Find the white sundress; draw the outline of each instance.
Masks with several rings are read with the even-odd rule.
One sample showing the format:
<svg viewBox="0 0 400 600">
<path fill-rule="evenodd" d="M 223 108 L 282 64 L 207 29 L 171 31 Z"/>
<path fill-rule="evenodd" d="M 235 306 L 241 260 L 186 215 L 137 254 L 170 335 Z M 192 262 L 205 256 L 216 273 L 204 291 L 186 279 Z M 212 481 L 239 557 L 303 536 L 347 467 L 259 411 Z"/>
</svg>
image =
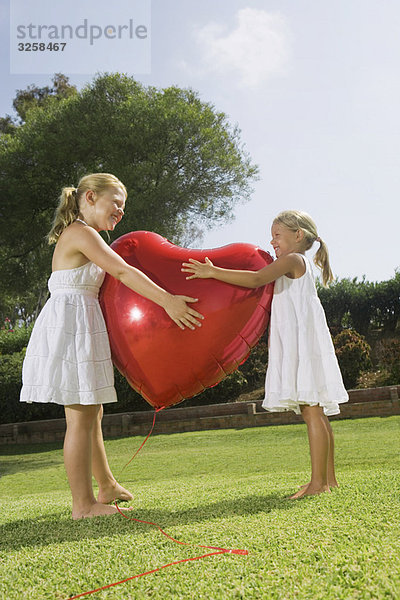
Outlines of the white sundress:
<svg viewBox="0 0 400 600">
<path fill-rule="evenodd" d="M 264 409 L 274 412 L 289 410 L 300 413 L 300 405 L 320 405 L 327 416 L 340 414 L 339 404 L 348 401 L 348 394 L 344 387 L 334 348 L 323 308 L 317 294 L 311 265 L 307 257 L 301 255 L 305 262 L 306 270 L 303 276 L 293 279 L 283 275 L 275 281 L 274 293 L 272 302 L 269 344 L 269 355 L 265 389 L 265 397 L 262 405 Z"/>
<path fill-rule="evenodd" d="M 44 403 L 93 405 L 113 402 L 117 401 L 108 335 L 103 315 L 98 300 L 98 293 L 106 273 L 93 262 L 89 262 L 80 267 L 70 269 L 54 271 L 47 282 L 51 295 L 37 318 L 29 341 L 23 366 L 22 378 L 23 382 L 20 398 L 22 402 L 39 402 Z"/>
</svg>

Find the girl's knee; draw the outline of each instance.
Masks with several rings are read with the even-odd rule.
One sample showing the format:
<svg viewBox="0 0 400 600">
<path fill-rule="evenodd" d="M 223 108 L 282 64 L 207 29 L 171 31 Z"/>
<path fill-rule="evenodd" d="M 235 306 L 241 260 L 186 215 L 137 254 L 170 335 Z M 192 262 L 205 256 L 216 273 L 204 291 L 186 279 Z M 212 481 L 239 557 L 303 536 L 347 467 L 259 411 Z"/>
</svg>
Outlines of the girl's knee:
<svg viewBox="0 0 400 600">
<path fill-rule="evenodd" d="M 103 407 L 100 405 L 89 405 L 85 406 L 81 405 L 71 405 L 65 407 L 65 411 L 67 426 L 74 427 L 74 426 L 91 428 L 95 423 L 99 417 L 100 409 Z"/>
<path fill-rule="evenodd" d="M 324 415 L 322 407 L 318 405 L 301 405 L 300 407 L 301 413 L 303 418 L 306 423 L 311 420 L 319 418 L 323 418 Z"/>
</svg>

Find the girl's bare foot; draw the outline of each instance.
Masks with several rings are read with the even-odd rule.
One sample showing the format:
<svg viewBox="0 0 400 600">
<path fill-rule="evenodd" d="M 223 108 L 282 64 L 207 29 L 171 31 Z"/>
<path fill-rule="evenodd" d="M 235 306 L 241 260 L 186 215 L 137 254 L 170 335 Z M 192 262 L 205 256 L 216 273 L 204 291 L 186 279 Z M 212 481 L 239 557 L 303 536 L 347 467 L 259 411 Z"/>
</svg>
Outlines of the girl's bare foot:
<svg viewBox="0 0 400 600">
<path fill-rule="evenodd" d="M 329 480 L 328 485 L 330 488 L 334 488 L 339 487 L 339 485 L 337 481 L 335 480 L 331 483 Z M 306 488 L 310 485 L 310 482 L 309 482 L 306 484 L 300 485 L 299 488 L 300 490 Z"/>
<path fill-rule="evenodd" d="M 95 502 L 95 503 L 84 509 L 72 511 L 72 519 L 76 520 L 84 518 L 89 518 L 99 516 L 105 516 L 109 515 L 118 514 L 118 511 L 116 507 L 103 504 L 99 502 Z M 121 511 L 129 511 L 134 509 L 130 507 L 128 508 L 120 508 Z"/>
<path fill-rule="evenodd" d="M 99 490 L 97 499 L 99 503 L 105 504 L 109 504 L 117 500 L 125 501 L 129 501 L 133 499 L 133 495 L 116 481 L 106 486 L 102 486 Z"/>
<path fill-rule="evenodd" d="M 289 499 L 299 499 L 305 497 L 305 496 L 318 495 L 325 492 L 330 492 L 330 487 L 327 485 L 317 486 L 311 483 L 301 487 L 296 493 L 289 497 Z"/>
<path fill-rule="evenodd" d="M 306 488 L 310 485 L 310 482 L 309 482 L 306 484 L 300 485 L 298 486 L 300 490 Z"/>
</svg>

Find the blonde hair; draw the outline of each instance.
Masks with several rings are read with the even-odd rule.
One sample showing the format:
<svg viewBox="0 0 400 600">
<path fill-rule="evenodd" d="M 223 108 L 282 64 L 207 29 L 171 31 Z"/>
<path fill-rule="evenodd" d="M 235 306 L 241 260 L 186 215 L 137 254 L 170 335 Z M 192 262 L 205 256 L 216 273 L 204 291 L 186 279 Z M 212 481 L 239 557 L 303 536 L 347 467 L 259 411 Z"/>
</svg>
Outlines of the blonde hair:
<svg viewBox="0 0 400 600">
<path fill-rule="evenodd" d="M 325 287 L 334 280 L 329 261 L 329 256 L 326 243 L 318 236 L 316 224 L 308 214 L 304 212 L 295 210 L 289 210 L 281 212 L 274 220 L 274 223 L 283 225 L 293 231 L 302 230 L 304 234 L 305 250 L 309 250 L 316 240 L 320 245 L 314 257 L 314 262 L 322 271 L 322 282 Z"/>
<path fill-rule="evenodd" d="M 77 188 L 73 187 L 63 187 L 51 229 L 47 236 L 49 245 L 57 243 L 59 237 L 66 227 L 76 220 L 80 211 L 80 200 L 87 191 L 91 190 L 98 194 L 102 193 L 110 187 L 117 187 L 121 188 L 127 197 L 127 191 L 124 185 L 118 178 L 111 174 L 107 173 L 93 173 L 85 176 L 80 179 Z"/>
</svg>

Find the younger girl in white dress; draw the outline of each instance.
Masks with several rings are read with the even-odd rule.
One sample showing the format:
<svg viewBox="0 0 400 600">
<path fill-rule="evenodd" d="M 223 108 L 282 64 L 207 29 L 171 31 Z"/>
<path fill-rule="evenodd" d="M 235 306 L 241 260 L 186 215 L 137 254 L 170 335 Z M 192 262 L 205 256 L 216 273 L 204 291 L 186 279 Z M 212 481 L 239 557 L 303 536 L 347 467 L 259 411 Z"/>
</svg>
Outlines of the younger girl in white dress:
<svg viewBox="0 0 400 600">
<path fill-rule="evenodd" d="M 339 404 L 348 401 L 348 395 L 344 387 L 323 309 L 318 297 L 310 264 L 304 253 L 317 241 L 320 245 L 313 261 L 322 269 L 323 285 L 333 280 L 326 245 L 318 235 L 316 226 L 310 216 L 303 212 L 291 210 L 280 213 L 272 223 L 272 244 L 277 260 L 257 272 L 224 269 L 214 266 L 208 258 L 204 264 L 190 258 L 190 263 L 184 263 L 182 270 L 191 274 L 187 279 L 209 277 L 240 286 L 254 288 L 275 281 L 270 324 L 269 351 L 264 408 L 270 411 L 294 410 L 297 414 L 301 413 L 307 425 L 312 469 L 311 480 L 290 498 L 319 494 L 337 486 L 334 467 L 334 436 L 327 417 L 340 413 Z"/>
<path fill-rule="evenodd" d="M 52 263 L 52 272 L 48 285 L 51 295 L 35 323 L 29 342 L 23 367 L 23 384 L 20 400 L 27 402 L 52 402 L 64 405 L 67 425 L 64 446 L 64 461 L 72 495 L 72 517 L 75 519 L 117 513 L 117 508 L 108 504 L 117 499 L 132 500 L 132 494 L 117 483 L 110 469 L 105 452 L 101 427 L 103 411 L 102 403 L 116 402 L 116 397 L 108 336 L 98 299 L 98 293 L 106 272 L 119 280 L 131 289 L 162 306 L 179 327 L 195 328 L 202 316 L 185 303 L 197 300 L 186 296 L 174 296 L 158 286 L 139 270 L 129 265 L 104 242 L 98 231 L 113 230 L 123 217 L 127 193 L 124 185 L 113 174 L 97 173 L 83 177 L 76 188 L 64 188 L 48 239 L 50 244 L 56 243 Z M 96 501 L 92 487 L 92 473 L 98 483 L 99 491 Z"/>
</svg>

